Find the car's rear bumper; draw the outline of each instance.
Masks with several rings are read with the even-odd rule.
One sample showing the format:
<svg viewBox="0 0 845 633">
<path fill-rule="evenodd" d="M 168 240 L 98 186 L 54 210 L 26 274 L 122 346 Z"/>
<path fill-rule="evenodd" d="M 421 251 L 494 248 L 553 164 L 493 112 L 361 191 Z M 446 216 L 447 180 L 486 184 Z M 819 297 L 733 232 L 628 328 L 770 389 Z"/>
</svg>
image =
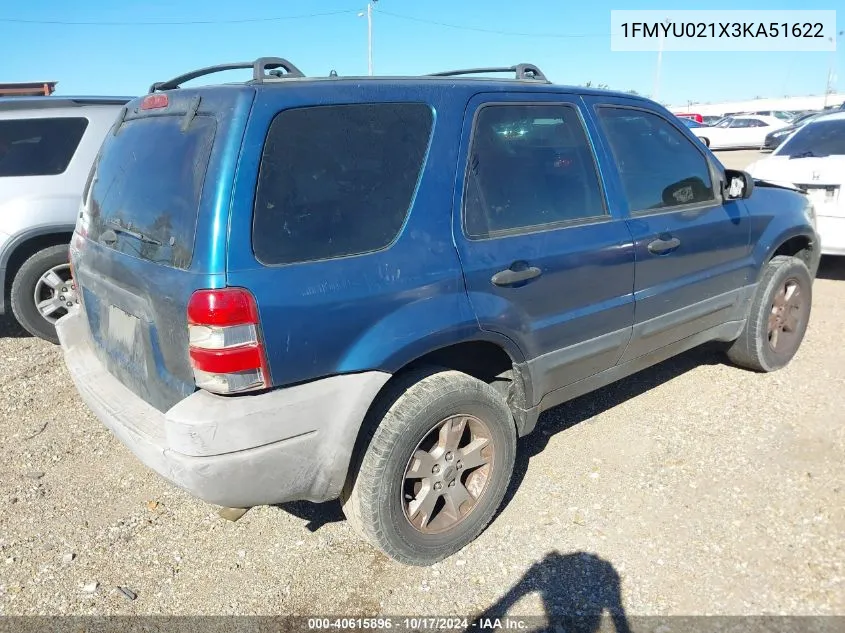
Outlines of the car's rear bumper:
<svg viewBox="0 0 845 633">
<path fill-rule="evenodd" d="M 843 206 L 843 217 L 833 217 L 822 215 L 817 216 L 817 231 L 820 237 L 821 247 L 821 253 L 824 255 L 830 255 L 845 256 L 845 206 Z"/>
<path fill-rule="evenodd" d="M 165 478 L 203 500 L 228 507 L 249 507 L 295 500 L 325 501 L 338 496 L 345 480 L 353 447 L 364 416 L 379 390 L 391 376 L 380 371 L 336 376 L 256 395 L 218 396 L 199 390 L 163 414 L 128 389 L 105 369 L 93 349 L 84 313 L 78 309 L 57 322 L 57 329 L 69 371 L 80 395 L 94 414 L 146 465 Z"/>
</svg>

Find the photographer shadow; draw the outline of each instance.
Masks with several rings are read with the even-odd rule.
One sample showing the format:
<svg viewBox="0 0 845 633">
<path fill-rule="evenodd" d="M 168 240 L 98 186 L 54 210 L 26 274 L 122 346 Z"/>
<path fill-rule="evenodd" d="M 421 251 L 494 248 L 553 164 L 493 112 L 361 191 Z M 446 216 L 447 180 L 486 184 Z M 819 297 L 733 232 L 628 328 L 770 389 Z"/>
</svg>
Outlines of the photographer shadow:
<svg viewBox="0 0 845 633">
<path fill-rule="evenodd" d="M 553 550 L 530 568 L 512 588 L 495 603 L 475 618 L 466 631 L 476 631 L 491 627 L 490 623 L 498 618 L 504 620 L 513 606 L 526 595 L 537 593 L 542 601 L 547 623 L 535 629 L 523 629 L 535 633 L 564 631 L 568 633 L 596 633 L 600 631 L 614 631 L 618 633 L 632 633 L 622 602 L 620 578 L 612 564 L 593 554 L 580 552 L 563 555 Z"/>
</svg>

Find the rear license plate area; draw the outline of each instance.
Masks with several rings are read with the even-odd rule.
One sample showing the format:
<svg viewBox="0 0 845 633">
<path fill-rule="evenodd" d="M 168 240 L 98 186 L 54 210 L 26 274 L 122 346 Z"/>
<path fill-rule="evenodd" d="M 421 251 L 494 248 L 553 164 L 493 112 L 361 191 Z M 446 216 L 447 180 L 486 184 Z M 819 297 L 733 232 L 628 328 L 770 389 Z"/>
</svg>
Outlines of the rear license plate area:
<svg viewBox="0 0 845 633">
<path fill-rule="evenodd" d="M 108 317 L 107 332 L 109 341 L 118 349 L 128 355 L 132 353 L 135 345 L 140 323 L 138 318 L 113 305 L 109 305 L 108 310 Z"/>
<path fill-rule="evenodd" d="M 806 191 L 808 197 L 816 209 L 817 213 L 824 215 L 830 215 L 830 213 L 839 202 L 840 192 L 840 187 L 833 185 L 801 185 Z"/>
</svg>

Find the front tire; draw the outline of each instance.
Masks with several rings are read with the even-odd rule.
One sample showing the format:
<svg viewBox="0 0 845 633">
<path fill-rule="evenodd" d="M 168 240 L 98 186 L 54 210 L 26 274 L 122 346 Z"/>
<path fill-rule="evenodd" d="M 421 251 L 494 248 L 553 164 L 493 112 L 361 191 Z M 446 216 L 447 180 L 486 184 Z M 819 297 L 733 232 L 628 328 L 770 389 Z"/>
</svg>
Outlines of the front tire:
<svg viewBox="0 0 845 633">
<path fill-rule="evenodd" d="M 75 287 L 72 282 L 68 257 L 68 247 L 64 245 L 57 245 L 40 250 L 28 258 L 16 273 L 11 288 L 11 309 L 18 323 L 31 334 L 55 344 L 59 342 L 54 323 L 67 313 L 77 301 Z"/>
<path fill-rule="evenodd" d="M 516 450 L 515 422 L 502 397 L 489 385 L 461 372 L 434 369 L 415 372 L 398 379 L 376 406 L 368 423 L 374 427 L 360 449 L 358 461 L 341 496 L 344 512 L 353 529 L 391 558 L 410 565 L 430 565 L 457 552 L 477 537 L 490 521 L 501 503 L 511 478 Z"/>
<path fill-rule="evenodd" d="M 780 369 L 789 363 L 797 351 L 804 337 L 809 320 L 812 301 L 812 278 L 806 264 L 796 257 L 776 256 L 768 263 L 758 286 L 749 315 L 741 335 L 732 345 L 727 352 L 729 359 L 738 366 L 761 372 L 771 372 Z"/>
</svg>

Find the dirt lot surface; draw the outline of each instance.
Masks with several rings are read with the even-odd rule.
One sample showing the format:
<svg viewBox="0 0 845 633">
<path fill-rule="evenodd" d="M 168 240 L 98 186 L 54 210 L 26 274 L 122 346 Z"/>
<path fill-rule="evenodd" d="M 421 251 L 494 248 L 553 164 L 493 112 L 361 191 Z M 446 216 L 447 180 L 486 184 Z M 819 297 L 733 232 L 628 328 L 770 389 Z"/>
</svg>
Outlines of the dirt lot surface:
<svg viewBox="0 0 845 633">
<path fill-rule="evenodd" d="M 56 347 L 25 336 L 6 318 L 0 329 L 0 614 L 437 614 L 472 614 L 492 606 L 514 586 L 512 614 L 558 613 L 621 606 L 630 614 L 845 614 L 845 368 L 841 340 L 845 310 L 845 263 L 827 260 L 814 289 L 813 313 L 805 343 L 788 369 L 762 376 L 725 365 L 716 349 L 702 348 L 544 414 L 536 433 L 521 442 L 516 474 L 505 507 L 484 534 L 465 551 L 431 568 L 410 568 L 391 562 L 355 538 L 335 503 L 256 508 L 234 524 L 218 518 L 215 508 L 195 500 L 146 469 L 91 416 L 76 396 Z M 727 163 L 747 161 L 751 153 L 730 153 Z M 137 597 L 129 600 L 117 587 L 128 587 Z"/>
</svg>

